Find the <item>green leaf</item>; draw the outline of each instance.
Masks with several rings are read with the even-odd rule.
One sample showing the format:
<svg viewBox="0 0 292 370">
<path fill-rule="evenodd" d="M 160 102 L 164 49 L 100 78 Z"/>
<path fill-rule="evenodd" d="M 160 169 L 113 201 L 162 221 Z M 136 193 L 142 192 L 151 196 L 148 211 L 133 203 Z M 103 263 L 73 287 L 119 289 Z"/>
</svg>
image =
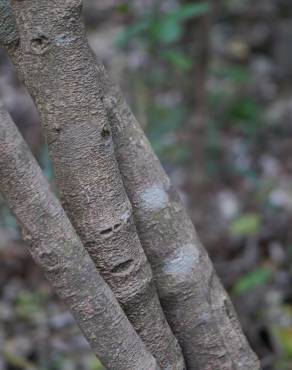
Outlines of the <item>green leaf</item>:
<svg viewBox="0 0 292 370">
<path fill-rule="evenodd" d="M 189 70 L 192 66 L 193 62 L 191 58 L 188 57 L 183 53 L 177 50 L 168 50 L 163 53 L 162 54 L 163 57 L 170 63 L 175 67 L 176 67 L 184 71 Z"/>
<path fill-rule="evenodd" d="M 159 21 L 155 22 L 153 22 L 152 26 L 150 29 L 151 34 L 153 38 L 157 41 L 165 44 L 169 44 L 178 41 L 181 37 L 183 33 L 183 29 L 181 24 L 175 19 L 171 17 L 165 17 L 165 18 Z"/>
<path fill-rule="evenodd" d="M 141 37 L 149 28 L 149 20 L 147 19 L 142 19 L 142 20 L 135 23 L 131 26 L 127 27 L 119 36 L 116 41 L 118 46 L 121 47 L 126 47 L 130 41 L 136 37 Z"/>
<path fill-rule="evenodd" d="M 248 82 L 250 79 L 250 75 L 247 69 L 247 68 L 240 66 L 234 65 L 230 65 L 228 66 L 219 66 L 214 69 L 213 72 L 215 75 L 239 84 Z"/>
<path fill-rule="evenodd" d="M 31 370 L 37 370 L 37 367 L 30 361 L 26 359 L 26 358 L 8 351 L 4 350 L 3 352 L 3 356 L 9 367 L 10 368 L 22 369 Z"/>
<path fill-rule="evenodd" d="M 127 46 L 130 41 L 135 38 L 143 39 L 149 42 L 158 42 L 164 44 L 170 44 L 179 41 L 183 34 L 184 28 L 183 30 L 184 22 L 187 20 L 204 14 L 210 9 L 206 2 L 201 3 L 184 5 L 175 10 L 175 11 L 164 14 L 157 14 L 154 12 L 147 13 L 144 17 L 125 29 L 125 30 L 119 37 L 117 41 L 118 46 L 123 47 Z M 122 8 L 123 11 L 128 11 L 128 8 Z"/>
<path fill-rule="evenodd" d="M 31 319 L 35 320 L 38 318 L 38 314 L 42 312 L 42 307 L 43 301 L 45 297 L 40 293 L 39 292 L 35 293 L 31 293 L 26 291 L 21 291 L 17 297 L 15 304 L 15 311 L 18 316 L 22 319 L 26 319 L 30 320 Z"/>
<path fill-rule="evenodd" d="M 183 23 L 189 19 L 200 16 L 208 12 L 209 8 L 208 3 L 200 3 L 196 4 L 185 5 L 180 7 L 175 11 L 169 13 L 165 15 L 159 20 L 155 22 L 155 26 L 152 31 L 154 36 L 159 42 L 167 44 L 173 43 L 179 41 L 183 34 Z"/>
<path fill-rule="evenodd" d="M 93 356 L 89 358 L 89 369 L 92 370 L 104 370 L 104 368 L 99 360 L 94 356 Z"/>
<path fill-rule="evenodd" d="M 233 288 L 233 293 L 238 294 L 242 294 L 255 288 L 256 287 L 264 285 L 269 281 L 273 274 L 273 271 L 269 268 L 264 267 L 260 267 L 255 270 L 249 273 L 243 277 L 237 282 Z"/>
<path fill-rule="evenodd" d="M 273 332 L 280 346 L 282 351 L 285 356 L 286 357 L 290 359 L 292 358 L 292 327 L 273 327 Z"/>
<path fill-rule="evenodd" d="M 182 5 L 179 9 L 179 10 L 173 13 L 177 19 L 183 20 L 187 20 L 192 18 L 201 16 L 207 13 L 210 9 L 209 4 L 206 2 L 200 2 L 202 3 L 190 4 Z"/>
<path fill-rule="evenodd" d="M 119 13 L 124 14 L 126 14 L 130 12 L 130 5 L 126 3 L 121 3 L 123 4 L 117 5 L 116 9 Z"/>
<path fill-rule="evenodd" d="M 261 220 L 259 216 L 255 214 L 249 213 L 250 214 L 245 214 L 234 220 L 231 225 L 230 228 L 231 235 L 238 237 L 250 236 L 254 235 L 260 230 L 261 224 Z"/>
<path fill-rule="evenodd" d="M 259 112 L 259 106 L 256 101 L 253 100 L 249 98 L 242 98 L 235 104 L 234 104 L 230 112 L 231 117 L 234 119 L 248 121 L 252 121 L 254 122 L 258 120 Z"/>
</svg>

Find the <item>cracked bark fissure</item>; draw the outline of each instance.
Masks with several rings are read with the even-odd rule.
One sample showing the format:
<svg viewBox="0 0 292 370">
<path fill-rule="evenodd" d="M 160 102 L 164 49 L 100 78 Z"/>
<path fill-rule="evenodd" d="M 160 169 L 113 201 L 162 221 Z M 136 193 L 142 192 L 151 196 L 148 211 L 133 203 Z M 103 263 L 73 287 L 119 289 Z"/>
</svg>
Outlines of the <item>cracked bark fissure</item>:
<svg viewBox="0 0 292 370">
<path fill-rule="evenodd" d="M 0 104 L 0 191 L 22 226 L 25 237 L 29 244 L 31 254 L 46 276 L 73 314 L 77 322 L 96 355 L 100 358 L 107 369 L 118 370 L 142 370 L 159 370 L 155 360 L 147 350 L 139 337 L 132 327 L 110 289 L 99 274 L 93 262 L 84 248 L 60 203 L 52 192 L 37 163 L 15 125 L 8 114 Z"/>
<path fill-rule="evenodd" d="M 6 47 L 20 75 L 23 79 L 36 104 L 45 132 L 56 175 L 56 182 L 61 195 L 62 203 L 83 243 L 96 265 L 99 271 L 111 288 L 134 327 L 148 348 L 155 357 L 162 369 L 184 370 L 184 363 L 180 348 L 166 321 L 157 295 L 150 266 L 144 253 L 137 234 L 133 218 L 131 205 L 124 189 L 114 154 L 111 132 L 100 96 L 99 84 L 93 55 L 88 45 L 80 15 L 81 11 L 81 1 L 77 0 L 54 1 L 50 0 L 11 1 L 19 34 L 19 43 L 10 48 Z"/>
</svg>

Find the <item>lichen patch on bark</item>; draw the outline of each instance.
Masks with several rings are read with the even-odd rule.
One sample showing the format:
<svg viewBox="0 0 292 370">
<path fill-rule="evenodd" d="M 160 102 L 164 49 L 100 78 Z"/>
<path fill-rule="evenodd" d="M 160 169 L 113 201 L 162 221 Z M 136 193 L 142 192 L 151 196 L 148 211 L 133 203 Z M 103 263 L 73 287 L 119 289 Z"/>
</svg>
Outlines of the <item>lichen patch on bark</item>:
<svg viewBox="0 0 292 370">
<path fill-rule="evenodd" d="M 147 187 L 141 194 L 140 192 L 141 202 L 141 206 L 146 210 L 154 211 L 158 211 L 162 209 L 167 205 L 169 200 L 167 192 L 164 189 L 163 185 L 162 185 L 158 183 Z"/>
</svg>

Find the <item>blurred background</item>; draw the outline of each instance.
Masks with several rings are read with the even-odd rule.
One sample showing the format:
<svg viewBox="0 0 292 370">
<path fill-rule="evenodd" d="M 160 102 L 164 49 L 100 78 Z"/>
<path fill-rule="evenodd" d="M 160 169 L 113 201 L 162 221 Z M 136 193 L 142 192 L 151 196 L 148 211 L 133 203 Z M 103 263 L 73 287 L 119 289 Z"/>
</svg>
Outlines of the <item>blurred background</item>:
<svg viewBox="0 0 292 370">
<path fill-rule="evenodd" d="M 219 1 L 163 0 L 86 0 L 84 10 L 90 44 L 96 54 L 103 59 L 115 80 L 121 85 L 129 103 L 145 130 L 155 150 L 173 181 L 178 187 L 188 210 L 224 284 L 230 293 L 249 341 L 261 359 L 263 370 L 292 370 L 292 124 L 292 0 L 223 0 Z M 101 366 L 92 354 L 70 315 L 59 301 L 31 259 L 20 236 L 19 230 L 4 201 L 0 199 L 0 370 L 99 370 Z M 4 53 L 0 50 L 0 96 L 21 130 L 50 181 L 55 181 L 36 111 L 23 86 L 18 82 L 13 69 Z"/>
</svg>

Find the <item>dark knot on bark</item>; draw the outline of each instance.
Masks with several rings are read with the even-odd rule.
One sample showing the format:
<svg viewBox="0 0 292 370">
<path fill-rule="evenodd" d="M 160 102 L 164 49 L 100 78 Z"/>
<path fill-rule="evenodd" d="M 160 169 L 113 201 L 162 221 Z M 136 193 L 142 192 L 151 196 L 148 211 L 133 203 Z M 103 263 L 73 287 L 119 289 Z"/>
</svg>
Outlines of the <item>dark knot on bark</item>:
<svg viewBox="0 0 292 370">
<path fill-rule="evenodd" d="M 30 45 L 31 51 L 33 54 L 40 55 L 44 54 L 49 48 L 51 43 L 47 36 L 41 34 L 31 39 L 31 43 Z"/>
</svg>

